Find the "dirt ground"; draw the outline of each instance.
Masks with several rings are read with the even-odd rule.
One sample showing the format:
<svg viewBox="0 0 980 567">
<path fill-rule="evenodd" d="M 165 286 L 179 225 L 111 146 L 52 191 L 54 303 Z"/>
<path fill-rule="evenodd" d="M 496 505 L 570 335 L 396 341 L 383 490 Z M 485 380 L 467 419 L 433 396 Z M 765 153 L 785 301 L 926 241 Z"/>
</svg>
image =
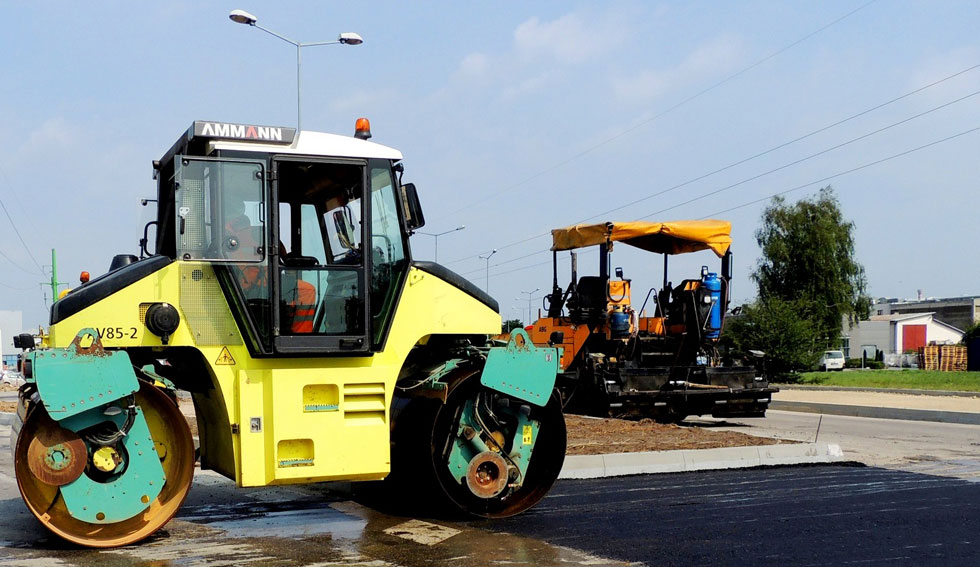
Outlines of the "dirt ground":
<svg viewBox="0 0 980 567">
<path fill-rule="evenodd" d="M 784 441 L 733 432 L 712 431 L 695 426 L 659 424 L 648 418 L 639 421 L 593 418 L 566 414 L 567 437 L 567 455 L 585 455 L 611 453 L 698 449 L 779 444 Z"/>
<path fill-rule="evenodd" d="M 592 418 L 566 414 L 567 438 L 567 455 L 583 455 L 625 452 L 659 451 L 685 449 L 697 449 L 778 444 L 785 441 L 747 435 L 736 432 L 713 431 L 695 426 L 659 424 L 648 418 L 638 421 Z M 188 399 L 181 399 L 181 409 L 188 419 L 192 433 L 197 434 L 196 420 L 193 415 L 193 406 Z M 15 412 L 15 402 L 0 402 L 0 412 Z"/>
<path fill-rule="evenodd" d="M 0 401 L 0 412 L 16 412 L 16 403 L 12 401 Z M 17 391 L 18 388 L 9 384 L 4 383 L 0 383 L 0 392 L 12 392 Z"/>
</svg>

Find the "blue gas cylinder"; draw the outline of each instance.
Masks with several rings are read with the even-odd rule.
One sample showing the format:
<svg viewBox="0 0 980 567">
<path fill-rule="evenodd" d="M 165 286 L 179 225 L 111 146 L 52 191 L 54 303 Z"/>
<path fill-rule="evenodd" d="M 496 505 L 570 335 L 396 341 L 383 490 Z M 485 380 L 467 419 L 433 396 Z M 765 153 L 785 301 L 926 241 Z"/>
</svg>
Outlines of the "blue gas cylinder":
<svg viewBox="0 0 980 567">
<path fill-rule="evenodd" d="M 712 301 L 707 328 L 706 337 L 716 339 L 720 337 L 722 322 L 723 307 L 721 299 L 722 280 L 716 273 L 710 272 L 704 275 L 703 284 L 708 291 Z"/>
<path fill-rule="evenodd" d="M 630 330 L 630 315 L 617 306 L 610 316 L 610 330 L 612 337 L 623 337 L 628 335 Z"/>
</svg>

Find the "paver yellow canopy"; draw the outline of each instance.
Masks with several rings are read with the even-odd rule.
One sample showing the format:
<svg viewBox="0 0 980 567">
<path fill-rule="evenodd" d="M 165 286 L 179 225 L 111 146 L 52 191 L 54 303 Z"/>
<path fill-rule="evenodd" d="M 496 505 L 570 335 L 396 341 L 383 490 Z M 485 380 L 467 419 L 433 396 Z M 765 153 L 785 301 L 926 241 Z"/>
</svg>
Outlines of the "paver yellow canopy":
<svg viewBox="0 0 980 567">
<path fill-rule="evenodd" d="M 424 222 L 415 186 L 399 182 L 403 169 L 400 152 L 368 141 L 368 123 L 352 137 L 247 124 L 196 122 L 153 167 L 158 184 L 158 213 L 140 241 L 141 255 L 116 255 L 109 272 L 82 285 L 52 305 L 48 334 L 18 337 L 27 383 L 20 391 L 15 452 L 17 482 L 28 509 L 52 532 L 75 543 L 95 547 L 126 545 L 153 533 L 175 515 L 191 485 L 196 451 L 190 431 L 177 405 L 177 388 L 191 393 L 199 429 L 201 465 L 246 486 L 345 480 L 366 481 L 392 478 L 387 494 L 487 517 L 515 515 L 538 502 L 555 481 L 564 459 L 565 431 L 560 402 L 553 393 L 560 353 L 555 347 L 537 347 L 520 331 L 504 346 L 487 341 L 502 328 L 497 302 L 473 284 L 440 265 L 412 260 L 409 238 Z"/>
<path fill-rule="evenodd" d="M 552 230 L 554 251 L 561 251 L 597 245 L 607 242 L 622 242 L 655 253 L 678 254 L 710 249 L 720 258 L 727 252 L 731 244 L 731 223 L 727 221 L 710 219 L 708 220 L 687 220 L 668 222 L 647 222 L 641 221 L 589 224 L 581 224 Z"/>
</svg>

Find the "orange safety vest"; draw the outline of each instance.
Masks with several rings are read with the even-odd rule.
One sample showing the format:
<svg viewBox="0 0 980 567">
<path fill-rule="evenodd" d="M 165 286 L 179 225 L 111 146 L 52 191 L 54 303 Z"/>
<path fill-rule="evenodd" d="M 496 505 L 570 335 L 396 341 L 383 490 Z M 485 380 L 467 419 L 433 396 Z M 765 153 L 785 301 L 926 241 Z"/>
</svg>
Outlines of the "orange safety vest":
<svg viewBox="0 0 980 567">
<path fill-rule="evenodd" d="M 316 306 L 316 292 L 313 285 L 301 279 L 296 279 L 297 285 L 295 299 L 289 303 L 293 308 L 293 318 L 290 329 L 294 333 L 313 333 L 314 329 L 314 321 Z"/>
<path fill-rule="evenodd" d="M 233 235 L 239 242 L 238 248 L 230 254 L 230 259 L 238 259 L 249 258 L 258 245 L 252 232 L 252 227 L 247 216 L 242 215 L 227 222 L 225 228 L 227 233 Z M 253 289 L 261 291 L 268 288 L 267 270 L 261 266 L 251 265 L 237 266 L 240 274 L 239 280 L 243 290 L 247 292 Z M 247 250 L 252 252 L 243 252 Z"/>
</svg>

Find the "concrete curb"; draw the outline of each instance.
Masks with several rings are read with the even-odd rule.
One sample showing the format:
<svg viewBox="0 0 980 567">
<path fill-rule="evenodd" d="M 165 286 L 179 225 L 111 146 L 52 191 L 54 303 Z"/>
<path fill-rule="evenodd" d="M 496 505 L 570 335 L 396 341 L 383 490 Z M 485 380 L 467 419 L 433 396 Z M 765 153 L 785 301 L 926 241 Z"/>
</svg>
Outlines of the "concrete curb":
<svg viewBox="0 0 980 567">
<path fill-rule="evenodd" d="M 0 425 L 7 426 L 13 425 L 16 414 L 8 412 L 0 412 Z"/>
<path fill-rule="evenodd" d="M 789 384 L 774 384 L 780 388 L 788 390 L 823 391 L 858 392 L 881 393 L 899 394 L 908 395 L 968 397 L 975 398 L 980 397 L 980 392 L 937 390 L 903 389 L 899 388 L 844 387 L 838 386 L 821 386 Z"/>
<path fill-rule="evenodd" d="M 781 401 L 773 400 L 770 404 L 770 409 L 788 411 L 872 418 L 935 422 L 959 424 L 980 425 L 980 414 L 976 413 L 933 410 L 925 410 L 883 407 L 859 406 L 820 403 Z"/>
<path fill-rule="evenodd" d="M 811 464 L 837 462 L 845 460 L 839 445 L 823 443 L 787 444 L 709 449 L 607 454 L 603 455 L 578 455 L 566 457 L 559 479 L 588 479 L 628 475 L 742 468 L 765 466 Z"/>
</svg>

